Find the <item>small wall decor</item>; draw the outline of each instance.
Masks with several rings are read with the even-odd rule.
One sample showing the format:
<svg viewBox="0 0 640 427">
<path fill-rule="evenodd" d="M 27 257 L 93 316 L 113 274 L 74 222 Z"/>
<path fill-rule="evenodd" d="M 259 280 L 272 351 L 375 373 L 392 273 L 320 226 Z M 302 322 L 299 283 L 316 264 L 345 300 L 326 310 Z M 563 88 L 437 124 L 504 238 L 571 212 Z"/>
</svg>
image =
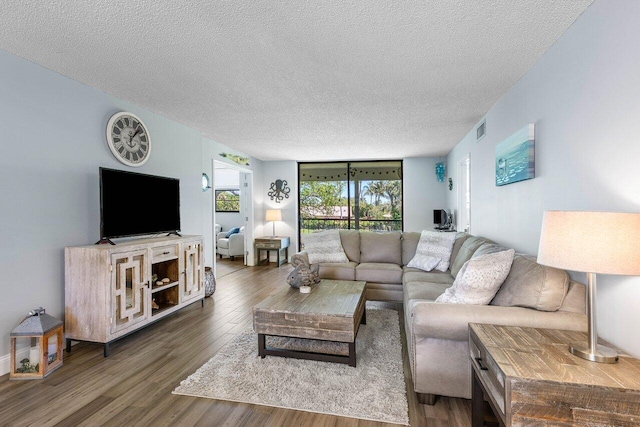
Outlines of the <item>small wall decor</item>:
<svg viewBox="0 0 640 427">
<path fill-rule="evenodd" d="M 529 124 L 502 142 L 496 145 L 495 152 L 495 185 L 500 186 L 534 178 L 535 176 L 535 149 L 534 124 Z"/>
<path fill-rule="evenodd" d="M 446 171 L 446 167 L 444 163 L 442 162 L 438 162 L 435 167 L 435 172 L 438 182 L 444 182 L 444 179 Z"/>
<path fill-rule="evenodd" d="M 448 186 L 450 191 L 452 191 L 453 187 L 453 182 L 452 178 L 448 178 Z"/>
<path fill-rule="evenodd" d="M 209 177 L 206 173 L 202 173 L 202 191 L 205 192 L 209 189 L 211 188 L 210 182 L 210 178 Z"/>
<path fill-rule="evenodd" d="M 286 180 L 277 179 L 275 182 L 271 183 L 270 188 L 268 195 L 271 200 L 275 200 L 276 203 L 280 203 L 284 198 L 289 198 L 290 189 Z"/>
<path fill-rule="evenodd" d="M 224 153 L 220 153 L 220 157 L 226 158 L 240 165 L 247 166 L 249 166 L 249 159 L 248 157 L 244 157 L 234 154 Z"/>
</svg>

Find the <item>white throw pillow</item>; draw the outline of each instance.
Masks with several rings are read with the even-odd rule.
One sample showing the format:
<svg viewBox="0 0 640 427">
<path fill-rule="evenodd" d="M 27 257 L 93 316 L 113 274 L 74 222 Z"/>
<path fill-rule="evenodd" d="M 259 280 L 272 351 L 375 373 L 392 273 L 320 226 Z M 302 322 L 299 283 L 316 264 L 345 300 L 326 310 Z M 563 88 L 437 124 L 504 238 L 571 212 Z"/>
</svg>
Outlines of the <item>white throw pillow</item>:
<svg viewBox="0 0 640 427">
<path fill-rule="evenodd" d="M 412 260 L 407 264 L 407 267 L 411 267 L 420 269 L 426 271 L 430 271 L 434 269 L 439 263 L 441 259 L 428 255 L 416 254 Z"/>
<path fill-rule="evenodd" d="M 452 249 L 455 241 L 456 233 L 450 232 L 436 232 L 423 230 L 420 237 L 416 250 L 416 254 L 412 260 L 406 265 L 410 267 L 415 266 L 426 271 L 430 271 L 435 268 L 436 270 L 444 272 L 448 270 Z M 438 259 L 438 263 L 429 269 L 422 268 L 418 266 L 425 256 Z M 431 265 L 429 263 L 425 265 Z"/>
<path fill-rule="evenodd" d="M 325 231 L 303 235 L 304 249 L 308 254 L 310 264 L 321 263 L 347 263 L 349 261 L 343 249 L 340 238 L 339 230 L 325 230 Z"/>
<path fill-rule="evenodd" d="M 489 304 L 497 292 L 509 273 L 515 252 L 512 248 L 505 251 L 482 255 L 476 258 L 472 258 L 465 263 L 459 272 L 452 286 L 436 299 L 437 302 L 484 305 Z"/>
</svg>

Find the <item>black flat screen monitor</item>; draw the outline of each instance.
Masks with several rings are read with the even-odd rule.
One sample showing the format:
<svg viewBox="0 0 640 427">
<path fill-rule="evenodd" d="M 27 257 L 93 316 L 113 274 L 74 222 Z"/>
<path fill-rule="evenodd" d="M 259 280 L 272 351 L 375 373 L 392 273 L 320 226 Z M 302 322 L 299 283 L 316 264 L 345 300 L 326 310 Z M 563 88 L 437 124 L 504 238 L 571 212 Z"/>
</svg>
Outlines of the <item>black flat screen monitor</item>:
<svg viewBox="0 0 640 427">
<path fill-rule="evenodd" d="M 439 228 L 444 227 L 446 226 L 448 218 L 448 215 L 445 209 L 438 209 L 433 211 L 434 220 L 433 220 L 435 225 L 436 224 Z"/>
<path fill-rule="evenodd" d="M 104 168 L 100 168 L 100 208 L 101 214 L 100 227 L 101 239 L 162 233 L 172 233 L 180 230 L 180 205 L 179 180 L 177 179 Z"/>
</svg>

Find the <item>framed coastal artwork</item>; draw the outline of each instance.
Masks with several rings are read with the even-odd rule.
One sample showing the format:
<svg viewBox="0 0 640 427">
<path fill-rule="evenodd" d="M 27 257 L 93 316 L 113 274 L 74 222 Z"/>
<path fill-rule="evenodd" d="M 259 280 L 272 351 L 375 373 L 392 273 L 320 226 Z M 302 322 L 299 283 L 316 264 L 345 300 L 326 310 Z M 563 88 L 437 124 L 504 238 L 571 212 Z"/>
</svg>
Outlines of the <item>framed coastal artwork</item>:
<svg viewBox="0 0 640 427">
<path fill-rule="evenodd" d="M 495 186 L 501 186 L 533 178 L 535 177 L 535 149 L 534 124 L 529 124 L 505 140 L 495 146 Z"/>
</svg>

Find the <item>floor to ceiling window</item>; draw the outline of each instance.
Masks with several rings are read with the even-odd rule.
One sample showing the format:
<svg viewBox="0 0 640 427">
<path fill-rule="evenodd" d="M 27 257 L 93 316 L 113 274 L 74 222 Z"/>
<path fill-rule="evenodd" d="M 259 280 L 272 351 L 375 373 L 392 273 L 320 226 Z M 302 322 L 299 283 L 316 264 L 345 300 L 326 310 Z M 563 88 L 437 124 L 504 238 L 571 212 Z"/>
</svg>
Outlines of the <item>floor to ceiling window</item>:
<svg viewBox="0 0 640 427">
<path fill-rule="evenodd" d="M 370 161 L 362 162 L 299 163 L 299 233 L 303 234 L 326 229 L 350 229 L 384 231 L 402 230 L 403 211 L 402 206 L 402 161 Z"/>
</svg>

